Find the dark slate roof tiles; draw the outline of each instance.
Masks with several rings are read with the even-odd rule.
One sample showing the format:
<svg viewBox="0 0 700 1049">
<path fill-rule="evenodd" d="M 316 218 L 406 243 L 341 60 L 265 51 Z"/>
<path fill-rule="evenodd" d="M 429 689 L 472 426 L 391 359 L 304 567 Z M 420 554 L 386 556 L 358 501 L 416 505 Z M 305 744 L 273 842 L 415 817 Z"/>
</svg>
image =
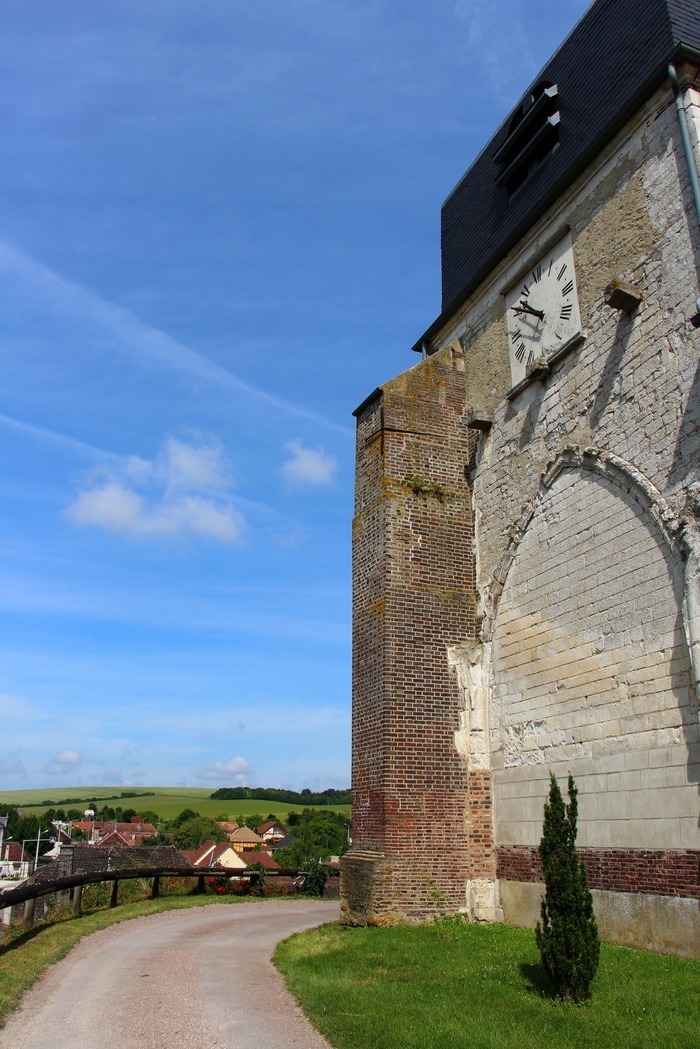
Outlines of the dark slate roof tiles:
<svg viewBox="0 0 700 1049">
<path fill-rule="evenodd" d="M 538 82 L 547 81 L 558 85 L 561 120 L 558 146 L 511 196 L 494 182 L 499 169 L 492 158 L 507 137 L 512 114 L 500 127 L 443 204 L 441 220 L 442 252 L 442 314 L 422 338 L 430 337 L 461 304 L 586 165 L 619 130 L 649 94 L 666 78 L 668 61 L 676 60 L 681 47 L 690 55 L 700 51 L 700 0 L 596 0 L 524 93 L 524 99 Z"/>
</svg>

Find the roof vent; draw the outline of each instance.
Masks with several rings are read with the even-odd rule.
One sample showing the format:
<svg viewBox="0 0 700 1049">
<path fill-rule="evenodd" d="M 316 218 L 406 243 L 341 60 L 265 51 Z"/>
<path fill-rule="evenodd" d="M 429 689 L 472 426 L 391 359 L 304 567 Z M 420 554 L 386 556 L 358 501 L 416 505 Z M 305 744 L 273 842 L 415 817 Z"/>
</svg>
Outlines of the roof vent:
<svg viewBox="0 0 700 1049">
<path fill-rule="evenodd" d="M 494 162 L 502 166 L 496 178 L 496 185 L 505 186 L 510 195 L 524 182 L 530 173 L 557 146 L 560 120 L 557 85 L 542 82 L 535 86 L 530 95 L 520 104 L 511 121 L 508 136 L 494 156 Z"/>
</svg>

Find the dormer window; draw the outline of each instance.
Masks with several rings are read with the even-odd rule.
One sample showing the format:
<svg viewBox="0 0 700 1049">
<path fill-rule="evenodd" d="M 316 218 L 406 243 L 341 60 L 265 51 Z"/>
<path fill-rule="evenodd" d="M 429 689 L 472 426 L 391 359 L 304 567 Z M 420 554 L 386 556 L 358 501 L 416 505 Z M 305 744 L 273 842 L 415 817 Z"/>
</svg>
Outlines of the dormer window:
<svg viewBox="0 0 700 1049">
<path fill-rule="evenodd" d="M 529 175 L 556 146 L 558 141 L 560 118 L 557 86 L 543 81 L 536 85 L 532 92 L 517 108 L 511 120 L 507 138 L 494 156 L 494 162 L 501 166 L 496 178 L 497 185 L 506 187 L 509 195 L 522 185 Z"/>
</svg>

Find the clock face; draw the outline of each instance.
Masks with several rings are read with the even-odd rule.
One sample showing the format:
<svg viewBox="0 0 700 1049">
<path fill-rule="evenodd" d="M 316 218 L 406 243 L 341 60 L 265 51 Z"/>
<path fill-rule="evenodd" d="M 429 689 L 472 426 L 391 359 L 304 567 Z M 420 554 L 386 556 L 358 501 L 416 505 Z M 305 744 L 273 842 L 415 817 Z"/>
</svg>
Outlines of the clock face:
<svg viewBox="0 0 700 1049">
<path fill-rule="evenodd" d="M 550 356 L 580 332 L 580 317 L 571 237 L 569 232 L 544 254 L 505 295 L 512 380 L 514 386 L 525 378 L 528 366 L 540 358 Z"/>
</svg>

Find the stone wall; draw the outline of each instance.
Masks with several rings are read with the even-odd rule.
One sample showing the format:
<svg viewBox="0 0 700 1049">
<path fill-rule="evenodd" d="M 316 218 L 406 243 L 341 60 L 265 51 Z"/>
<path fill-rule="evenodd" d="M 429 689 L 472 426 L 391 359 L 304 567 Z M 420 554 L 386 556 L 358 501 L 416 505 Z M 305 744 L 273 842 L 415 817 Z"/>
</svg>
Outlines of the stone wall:
<svg viewBox="0 0 700 1049">
<path fill-rule="evenodd" d="M 506 919 L 531 922 L 541 891 L 536 855 L 550 768 L 562 781 L 571 770 L 580 789 L 579 842 L 590 862 L 598 908 L 609 936 L 630 943 L 626 922 L 634 911 L 636 944 L 686 952 L 700 937 L 698 894 L 700 747 L 698 680 L 700 664 L 700 373 L 695 315 L 700 238 L 671 90 L 664 85 L 537 223 L 432 340 L 426 360 L 379 390 L 358 412 L 354 598 L 353 849 L 345 865 L 345 920 L 376 921 L 426 917 L 435 903 L 487 920 L 500 916 L 499 879 Z M 572 234 L 583 336 L 516 393 L 511 386 L 504 292 L 565 228 Z M 638 289 L 642 303 L 628 313 L 606 303 L 606 288 L 619 279 Z M 698 97 L 685 72 L 685 99 L 697 144 Z M 409 474 L 423 479 L 425 487 L 406 485 Z"/>
<path fill-rule="evenodd" d="M 580 790 L 579 842 L 585 849 L 614 929 L 623 893 L 673 895 L 686 918 L 676 923 L 688 942 L 700 938 L 697 912 L 700 758 L 697 645 L 698 563 L 697 517 L 700 476 L 698 332 L 689 324 L 695 307 L 700 240 L 671 92 L 665 86 L 437 337 L 434 346 L 457 344 L 464 350 L 467 406 L 494 419 L 490 432 L 480 440 L 473 489 L 479 610 L 484 616 L 482 658 L 487 685 L 495 831 L 506 918 L 519 922 L 517 873 L 539 839 L 550 768 L 562 782 L 571 770 Z M 572 231 L 585 339 L 541 380 L 508 398 L 507 345 L 501 294 L 523 261 L 565 223 Z M 643 296 L 639 309 L 627 314 L 605 304 L 605 289 L 616 277 L 630 282 Z M 610 850 L 616 850 L 618 868 L 626 872 L 622 889 L 614 878 Z M 648 863 L 669 874 L 648 888 Z M 695 119 L 698 96 L 688 89 L 685 98 Z M 664 950 L 663 917 L 655 925 Z M 540 880 L 531 869 L 525 884 Z"/>
</svg>

